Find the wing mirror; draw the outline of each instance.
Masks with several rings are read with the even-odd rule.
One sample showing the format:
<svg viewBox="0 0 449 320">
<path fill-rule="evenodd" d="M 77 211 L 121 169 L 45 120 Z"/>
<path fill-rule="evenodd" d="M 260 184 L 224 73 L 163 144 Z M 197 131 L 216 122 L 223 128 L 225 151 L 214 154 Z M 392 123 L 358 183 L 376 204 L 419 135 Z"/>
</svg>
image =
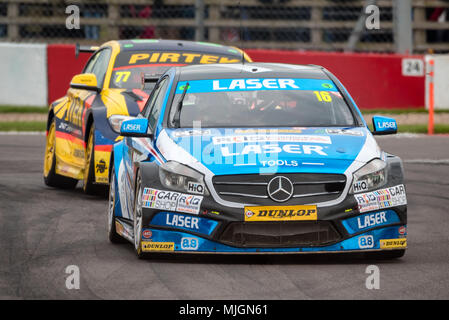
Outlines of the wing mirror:
<svg viewBox="0 0 449 320">
<path fill-rule="evenodd" d="M 130 118 L 132 119 L 125 120 L 122 122 L 120 130 L 120 136 L 139 137 L 147 137 L 152 138 L 153 136 L 152 134 L 148 133 L 148 120 L 144 118 Z"/>
<path fill-rule="evenodd" d="M 100 92 L 101 90 L 98 86 L 97 80 L 95 74 L 91 73 L 86 73 L 84 74 L 79 74 L 74 76 L 71 81 L 70 86 L 72 88 L 76 89 L 91 90 L 95 91 Z"/>
<path fill-rule="evenodd" d="M 384 135 L 393 134 L 397 133 L 397 124 L 395 119 L 387 117 L 379 116 L 373 116 L 372 120 L 373 126 L 373 135 Z"/>
</svg>

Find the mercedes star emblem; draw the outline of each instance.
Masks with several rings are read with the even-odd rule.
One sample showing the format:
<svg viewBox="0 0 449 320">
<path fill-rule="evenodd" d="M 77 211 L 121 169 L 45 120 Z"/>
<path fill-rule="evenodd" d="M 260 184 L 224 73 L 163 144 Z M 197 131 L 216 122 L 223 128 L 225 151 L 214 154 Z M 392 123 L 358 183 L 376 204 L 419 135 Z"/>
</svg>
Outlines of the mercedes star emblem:
<svg viewBox="0 0 449 320">
<path fill-rule="evenodd" d="M 284 202 L 288 200 L 292 197 L 294 189 L 292 182 L 287 178 L 283 176 L 278 176 L 269 181 L 267 188 L 267 191 L 270 198 L 275 201 L 280 202 Z"/>
</svg>

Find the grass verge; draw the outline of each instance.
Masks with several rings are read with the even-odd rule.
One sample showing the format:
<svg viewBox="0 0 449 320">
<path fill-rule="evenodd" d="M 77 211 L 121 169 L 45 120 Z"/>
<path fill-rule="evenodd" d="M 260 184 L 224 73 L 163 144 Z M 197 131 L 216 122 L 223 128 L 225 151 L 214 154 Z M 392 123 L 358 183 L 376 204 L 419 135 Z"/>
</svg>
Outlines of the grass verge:
<svg viewBox="0 0 449 320">
<path fill-rule="evenodd" d="M 44 122 L 0 122 L 0 131 L 45 131 L 46 129 L 46 123 Z"/>
<path fill-rule="evenodd" d="M 0 114 L 3 113 L 41 113 L 45 114 L 48 113 L 48 107 L 46 106 L 15 106 L 4 105 L 0 106 Z"/>
<path fill-rule="evenodd" d="M 418 109 L 412 108 L 414 109 L 361 109 L 361 111 L 363 115 L 379 114 L 398 114 L 396 115 L 405 114 L 415 113 L 422 114 L 428 114 L 428 110 L 424 108 L 416 108 Z M 434 110 L 434 113 L 438 114 L 449 113 L 449 110 L 445 110 L 437 109 L 438 110 Z"/>
<path fill-rule="evenodd" d="M 0 131 L 46 131 L 46 122 L 0 122 Z M 427 125 L 423 124 L 413 124 L 409 125 L 399 125 L 398 133 L 427 133 Z M 449 124 L 435 124 L 434 129 L 435 133 L 440 134 L 445 134 L 449 133 Z M 372 130 L 372 124 L 369 125 L 370 130 Z"/>
<path fill-rule="evenodd" d="M 402 124 L 404 125 L 399 124 L 398 127 L 398 133 L 412 133 L 427 134 L 428 130 L 428 128 L 427 124 Z M 434 133 L 439 134 L 445 134 L 449 133 L 449 124 L 435 124 L 434 127 Z M 372 131 L 373 129 L 372 124 L 368 124 L 369 129 Z"/>
<path fill-rule="evenodd" d="M 402 133 L 406 132 L 415 133 L 426 133 L 428 132 L 428 128 L 427 124 L 409 124 L 407 125 L 399 125 L 398 128 L 398 132 Z M 444 134 L 449 133 L 449 124 L 435 124 L 434 127 L 434 133 L 439 134 Z"/>
</svg>

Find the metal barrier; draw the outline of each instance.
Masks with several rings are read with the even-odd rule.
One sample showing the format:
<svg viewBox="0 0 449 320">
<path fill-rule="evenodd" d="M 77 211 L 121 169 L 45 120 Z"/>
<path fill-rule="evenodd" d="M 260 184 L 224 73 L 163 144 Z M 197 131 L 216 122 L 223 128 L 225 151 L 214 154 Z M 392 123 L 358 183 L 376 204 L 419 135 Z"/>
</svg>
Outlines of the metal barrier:
<svg viewBox="0 0 449 320">
<path fill-rule="evenodd" d="M 103 1 L 75 0 L 68 2 L 61 0 L 7 0 L 0 3 L 0 41 L 19 42 L 72 43 L 101 43 L 111 39 L 146 38 L 171 38 L 214 42 L 246 48 L 264 48 L 275 49 L 382 52 L 400 52 L 400 42 L 410 38 L 410 47 L 401 50 L 416 53 L 429 52 L 449 52 L 449 1 L 445 0 L 243 0 L 117 0 Z"/>
</svg>

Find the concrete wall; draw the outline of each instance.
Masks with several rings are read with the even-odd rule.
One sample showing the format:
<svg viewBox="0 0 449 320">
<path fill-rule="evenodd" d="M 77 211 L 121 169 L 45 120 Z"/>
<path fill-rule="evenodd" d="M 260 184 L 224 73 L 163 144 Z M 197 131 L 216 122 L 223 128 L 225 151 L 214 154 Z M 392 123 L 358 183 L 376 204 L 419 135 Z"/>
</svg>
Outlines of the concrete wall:
<svg viewBox="0 0 449 320">
<path fill-rule="evenodd" d="M 255 61 L 288 63 L 297 64 L 314 64 L 323 66 L 335 75 L 343 84 L 354 99 L 360 109 L 390 108 L 423 108 L 425 104 L 424 97 L 425 78 L 424 67 L 424 56 L 416 55 L 411 56 L 391 54 L 347 53 L 325 52 L 268 50 L 253 49 L 255 50 L 245 50 Z M 421 67 L 421 70 L 415 70 L 415 66 Z M 415 62 L 410 65 L 403 62 Z"/>
<path fill-rule="evenodd" d="M 22 44 L 0 43 L 0 105 L 16 105 L 43 106 L 47 105 L 47 57 L 45 44 Z"/>
<path fill-rule="evenodd" d="M 265 62 L 277 62 L 299 64 L 315 64 L 324 66 L 337 76 L 345 86 L 361 109 L 384 108 L 422 108 L 426 102 L 425 96 L 426 80 L 424 69 L 424 56 L 416 55 L 410 56 L 391 54 L 372 54 L 274 50 L 250 49 L 245 51 L 256 61 Z M 0 73 L 0 105 L 10 104 L 15 105 L 45 105 L 66 94 L 70 80 L 73 76 L 81 71 L 90 54 L 82 54 L 76 59 L 74 53 L 74 45 L 52 45 L 0 44 Z M 449 58 L 442 59 L 441 72 L 436 72 L 437 107 L 449 105 L 449 90 L 445 89 L 447 81 L 447 72 L 445 68 L 449 68 Z"/>
</svg>

